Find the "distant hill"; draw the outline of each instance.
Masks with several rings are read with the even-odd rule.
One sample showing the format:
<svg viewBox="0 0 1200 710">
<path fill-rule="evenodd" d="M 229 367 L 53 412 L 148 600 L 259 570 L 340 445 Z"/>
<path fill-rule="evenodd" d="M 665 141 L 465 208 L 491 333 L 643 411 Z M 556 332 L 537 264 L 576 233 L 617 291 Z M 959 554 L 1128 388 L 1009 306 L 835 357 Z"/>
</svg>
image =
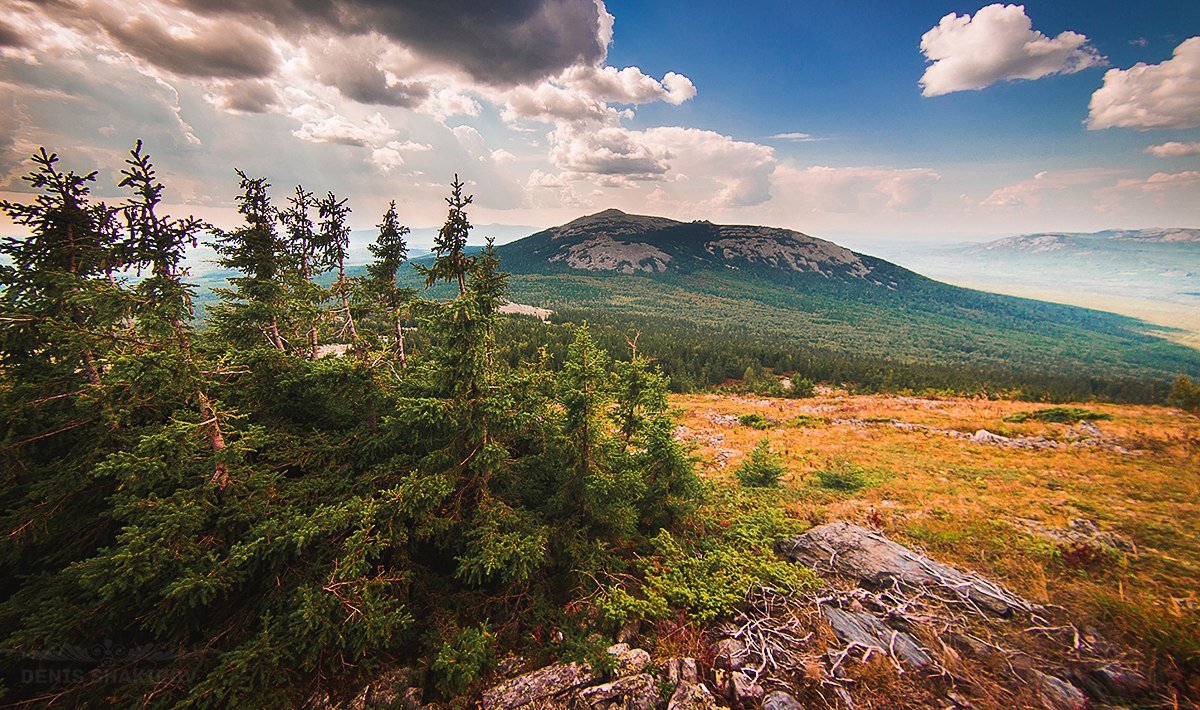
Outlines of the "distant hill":
<svg viewBox="0 0 1200 710">
<path fill-rule="evenodd" d="M 514 274 L 511 284 L 514 301 L 559 310 L 599 311 L 629 317 L 669 318 L 713 329 L 756 334 L 775 341 L 915 363 L 980 366 L 1015 371 L 1085 372 L 1114 377 L 1169 377 L 1182 372 L 1200 376 L 1200 352 L 1166 341 L 1141 321 L 1111 313 L 977 291 L 937 282 L 897 265 L 799 232 L 768 227 L 690 222 L 606 210 L 498 247 L 503 269 Z"/>
<path fill-rule="evenodd" d="M 964 244 L 945 246 L 882 245 L 889 257 L 928 275 L 965 286 L 1104 309 L 1145 319 L 1153 323 L 1177 329 L 1170 337 L 1200 348 L 1200 229 L 1172 228 L 1166 229 L 1108 230 L 1092 233 L 1049 232 L 1008 237 L 981 244 Z"/>
</svg>

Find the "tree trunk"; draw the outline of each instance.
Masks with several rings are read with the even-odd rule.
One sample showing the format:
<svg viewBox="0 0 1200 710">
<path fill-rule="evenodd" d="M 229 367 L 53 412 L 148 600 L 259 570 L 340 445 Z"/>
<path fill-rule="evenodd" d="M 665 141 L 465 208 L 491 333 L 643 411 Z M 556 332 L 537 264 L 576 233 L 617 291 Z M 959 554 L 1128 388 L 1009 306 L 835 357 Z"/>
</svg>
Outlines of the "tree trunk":
<svg viewBox="0 0 1200 710">
<path fill-rule="evenodd" d="M 397 343 L 397 352 L 399 364 L 403 370 L 406 366 L 406 356 L 402 323 L 402 319 L 397 315 L 395 318 L 395 328 Z"/>
<path fill-rule="evenodd" d="M 221 451 L 227 446 L 220 428 L 218 416 L 215 408 L 202 390 L 197 392 L 204 417 L 210 420 L 208 431 L 209 442 L 214 455 L 219 456 Z M 214 467 L 214 472 L 211 480 L 222 492 L 229 483 L 229 475 L 227 466 L 223 461 L 217 460 Z"/>
</svg>

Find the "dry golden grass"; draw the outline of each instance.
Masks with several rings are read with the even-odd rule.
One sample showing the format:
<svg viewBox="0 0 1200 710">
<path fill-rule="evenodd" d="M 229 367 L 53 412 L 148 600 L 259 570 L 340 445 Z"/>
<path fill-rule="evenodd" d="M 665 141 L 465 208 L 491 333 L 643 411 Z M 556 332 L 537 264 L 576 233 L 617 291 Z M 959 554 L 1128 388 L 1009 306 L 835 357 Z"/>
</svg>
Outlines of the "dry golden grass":
<svg viewBox="0 0 1200 710">
<path fill-rule="evenodd" d="M 981 444 L 943 434 L 901 430 L 882 420 L 896 420 L 969 433 L 982 429 L 1009 436 L 1042 436 L 1067 442 L 1069 425 L 1038 422 L 1006 423 L 1005 416 L 1039 407 L 1025 402 L 828 394 L 802 400 L 706 395 L 678 396 L 672 403 L 682 411 L 681 424 L 690 430 L 705 476 L 729 478 L 744 455 L 765 437 L 790 467 L 782 482 L 788 513 L 809 522 L 843 519 L 879 527 L 898 541 L 925 549 L 937 558 L 988 575 L 1033 600 L 1065 606 L 1080 626 L 1090 626 L 1143 651 L 1143 668 L 1154 680 L 1193 695 L 1200 655 L 1200 419 L 1169 408 L 1099 404 L 1080 405 L 1112 416 L 1096 425 L 1136 455 L 1089 449 L 1021 450 Z M 1079 562 L 1048 537 L 1030 531 L 1022 520 L 1033 520 L 1051 528 L 1065 528 L 1073 518 L 1085 518 L 1134 542 L 1138 551 Z M 866 485 L 857 490 L 837 490 L 821 485 L 819 470 L 849 470 Z M 743 415 L 757 413 L 779 423 L 764 431 L 720 420 L 719 415 Z M 835 422 L 840 419 L 867 420 L 865 427 Z"/>
</svg>

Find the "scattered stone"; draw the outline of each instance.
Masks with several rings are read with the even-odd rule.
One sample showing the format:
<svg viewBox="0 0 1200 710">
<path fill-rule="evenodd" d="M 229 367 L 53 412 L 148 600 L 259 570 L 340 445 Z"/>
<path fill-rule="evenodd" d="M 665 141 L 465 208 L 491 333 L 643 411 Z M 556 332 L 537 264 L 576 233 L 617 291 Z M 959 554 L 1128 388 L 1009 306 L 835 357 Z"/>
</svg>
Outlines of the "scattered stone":
<svg viewBox="0 0 1200 710">
<path fill-rule="evenodd" d="M 732 638 L 724 638 L 714 644 L 709 648 L 712 656 L 713 667 L 721 670 L 732 671 L 740 670 L 745 665 L 747 653 L 746 645 L 742 641 Z"/>
<path fill-rule="evenodd" d="M 932 664 L 934 660 L 906 633 L 888 628 L 876 617 L 867 611 L 848 611 L 837 608 L 829 604 L 822 604 L 820 610 L 840 640 L 845 642 L 879 650 L 919 668 Z"/>
<path fill-rule="evenodd" d="M 711 423 L 723 426 L 736 426 L 740 424 L 740 418 L 736 415 L 726 414 L 722 414 L 712 411 L 707 411 L 700 416 Z"/>
<path fill-rule="evenodd" d="M 660 701 L 657 684 L 654 676 L 646 673 L 626 677 L 607 683 L 582 689 L 576 693 L 579 705 L 588 708 L 602 709 L 617 708 L 625 710 L 653 710 Z"/>
<path fill-rule="evenodd" d="M 729 690 L 729 699 L 733 702 L 746 706 L 757 704 L 763 698 L 764 690 L 753 677 L 744 671 L 735 671 L 730 675 Z"/>
<path fill-rule="evenodd" d="M 1092 697 L 1103 702 L 1107 702 L 1144 695 L 1149 690 L 1145 678 L 1138 672 L 1115 665 L 1106 665 L 1083 670 L 1072 675 L 1072 682 Z"/>
<path fill-rule="evenodd" d="M 616 676 L 622 677 L 640 673 L 651 661 L 650 653 L 640 648 L 632 648 L 626 643 L 619 643 L 608 648 L 607 653 L 615 657 L 616 663 Z"/>
<path fill-rule="evenodd" d="M 1085 710 L 1090 706 L 1087 698 L 1080 690 L 1073 685 L 1061 679 L 1037 670 L 1031 670 L 1030 675 L 1032 680 L 1038 689 L 1043 707 L 1047 710 Z"/>
<path fill-rule="evenodd" d="M 790 694 L 781 690 L 777 690 L 766 694 L 763 698 L 761 706 L 762 710 L 804 710 L 804 706 L 794 697 Z"/>
<path fill-rule="evenodd" d="M 1080 419 L 1074 427 L 1068 429 L 1068 436 L 1080 438 L 1086 438 L 1099 439 L 1106 438 L 1104 433 L 1095 423 Z"/>
<path fill-rule="evenodd" d="M 1138 549 L 1131 538 L 1111 531 L 1104 531 L 1092 520 L 1079 518 L 1070 520 L 1066 529 L 1052 528 L 1037 520 L 1018 518 L 1017 521 L 1030 532 L 1044 536 L 1064 545 L 1089 545 L 1109 548 L 1128 554 L 1136 554 Z"/>
<path fill-rule="evenodd" d="M 685 681 L 678 684 L 667 705 L 667 710 L 715 710 L 718 706 L 715 698 L 707 687 L 698 683 Z"/>
<path fill-rule="evenodd" d="M 504 682 L 486 691 L 483 695 L 481 706 L 484 710 L 513 710 L 528 704 L 549 699 L 575 688 L 595 681 L 597 677 L 589 666 L 577 663 L 553 665 L 524 674 Z"/>
<path fill-rule="evenodd" d="M 935 587 L 955 594 L 962 600 L 997 616 L 1006 616 L 1015 611 L 1030 612 L 1034 605 L 984 578 L 940 563 L 888 539 L 879 533 L 844 521 L 840 521 L 816 527 L 799 536 L 781 541 L 776 547 L 787 559 L 849 576 L 876 587 L 897 583 L 914 587 Z"/>
<path fill-rule="evenodd" d="M 695 659 L 691 658 L 671 658 L 666 661 L 667 673 L 667 678 L 670 683 L 676 685 L 680 683 L 699 683 L 699 670 Z"/>
</svg>

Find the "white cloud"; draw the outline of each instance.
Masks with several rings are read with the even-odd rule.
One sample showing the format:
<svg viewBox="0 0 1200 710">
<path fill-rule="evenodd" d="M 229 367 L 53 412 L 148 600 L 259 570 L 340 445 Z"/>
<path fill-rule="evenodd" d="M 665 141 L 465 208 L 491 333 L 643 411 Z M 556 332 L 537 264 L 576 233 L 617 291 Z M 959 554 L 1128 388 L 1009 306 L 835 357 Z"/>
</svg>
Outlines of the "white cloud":
<svg viewBox="0 0 1200 710">
<path fill-rule="evenodd" d="M 405 165 L 406 161 L 404 157 L 405 153 L 432 151 L 432 145 L 417 143 L 410 141 L 389 141 L 383 146 L 372 150 L 371 162 L 384 174 L 388 174 Z"/>
<path fill-rule="evenodd" d="M 958 91 L 981 89 L 1000 81 L 1021 79 L 1032 80 L 1050 75 L 1075 73 L 1088 67 L 1100 65 L 1106 62 L 1084 35 L 1067 30 L 1052 38 L 1032 28 L 1032 21 L 1025 13 L 1024 6 L 993 4 L 980 9 L 974 16 L 951 13 L 944 16 L 937 25 L 922 36 L 920 49 L 930 63 L 920 81 L 923 96 L 936 96 Z"/>
<path fill-rule="evenodd" d="M 293 117 L 301 121 L 301 126 L 293 131 L 293 135 L 302 140 L 317 143 L 331 143 L 364 147 L 369 147 L 385 143 L 397 133 L 381 113 L 370 114 L 364 121 L 355 121 L 341 114 L 323 111 L 317 105 L 309 104 L 297 108 L 293 113 Z"/>
<path fill-rule="evenodd" d="M 933 185 L 941 178 L 937 172 L 927 168 L 844 167 L 813 166 L 801 168 L 780 165 L 774 176 L 776 199 L 805 212 L 864 213 L 879 211 L 913 211 L 925 207 L 930 201 Z"/>
<path fill-rule="evenodd" d="M 1144 179 L 1122 179 L 1112 186 L 1099 191 L 1098 195 L 1112 202 L 1133 197 L 1148 197 L 1161 204 L 1173 199 L 1185 200 L 1195 208 L 1195 196 L 1200 189 L 1200 171 L 1191 170 L 1174 173 L 1155 173 Z"/>
<path fill-rule="evenodd" d="M 637 67 L 628 67 L 619 70 L 610 66 L 581 65 L 567 69 L 559 76 L 532 86 L 518 86 L 499 96 L 505 103 L 503 118 L 509 122 L 525 119 L 554 123 L 565 121 L 594 121 L 612 123 L 632 114 L 612 107 L 610 103 L 635 105 L 661 101 L 673 105 L 678 105 L 694 97 L 697 91 L 689 78 L 670 71 L 659 81 L 645 74 Z"/>
<path fill-rule="evenodd" d="M 1172 58 L 1159 64 L 1139 63 L 1128 69 L 1111 69 L 1105 73 L 1103 86 L 1091 96 L 1088 128 L 1093 129 L 1120 127 L 1142 130 L 1157 129 L 1180 129 L 1200 126 L 1200 37 L 1191 37 L 1176 47 Z"/>
<path fill-rule="evenodd" d="M 806 142 L 819 141 L 821 139 L 808 133 L 798 132 L 786 132 L 771 135 L 770 138 L 780 140 L 796 142 Z"/>
<path fill-rule="evenodd" d="M 1040 171 L 1031 178 L 995 190 L 980 202 L 982 206 L 990 208 L 1018 208 L 1039 206 L 1047 193 L 1052 193 L 1080 186 L 1096 184 L 1111 179 L 1123 171 L 1099 168 L 1057 171 Z"/>
<path fill-rule="evenodd" d="M 1193 155 L 1200 155 L 1200 142 L 1184 142 L 1173 141 L 1147 147 L 1145 152 L 1161 158 L 1166 158 L 1183 157 Z"/>
<path fill-rule="evenodd" d="M 551 134 L 551 161 L 563 170 L 573 173 L 602 176 L 619 176 L 634 180 L 654 179 L 668 171 L 670 154 L 661 146 L 642 140 L 644 134 L 615 125 L 599 127 L 587 126 L 580 128 L 568 124 L 556 128 Z"/>
</svg>

